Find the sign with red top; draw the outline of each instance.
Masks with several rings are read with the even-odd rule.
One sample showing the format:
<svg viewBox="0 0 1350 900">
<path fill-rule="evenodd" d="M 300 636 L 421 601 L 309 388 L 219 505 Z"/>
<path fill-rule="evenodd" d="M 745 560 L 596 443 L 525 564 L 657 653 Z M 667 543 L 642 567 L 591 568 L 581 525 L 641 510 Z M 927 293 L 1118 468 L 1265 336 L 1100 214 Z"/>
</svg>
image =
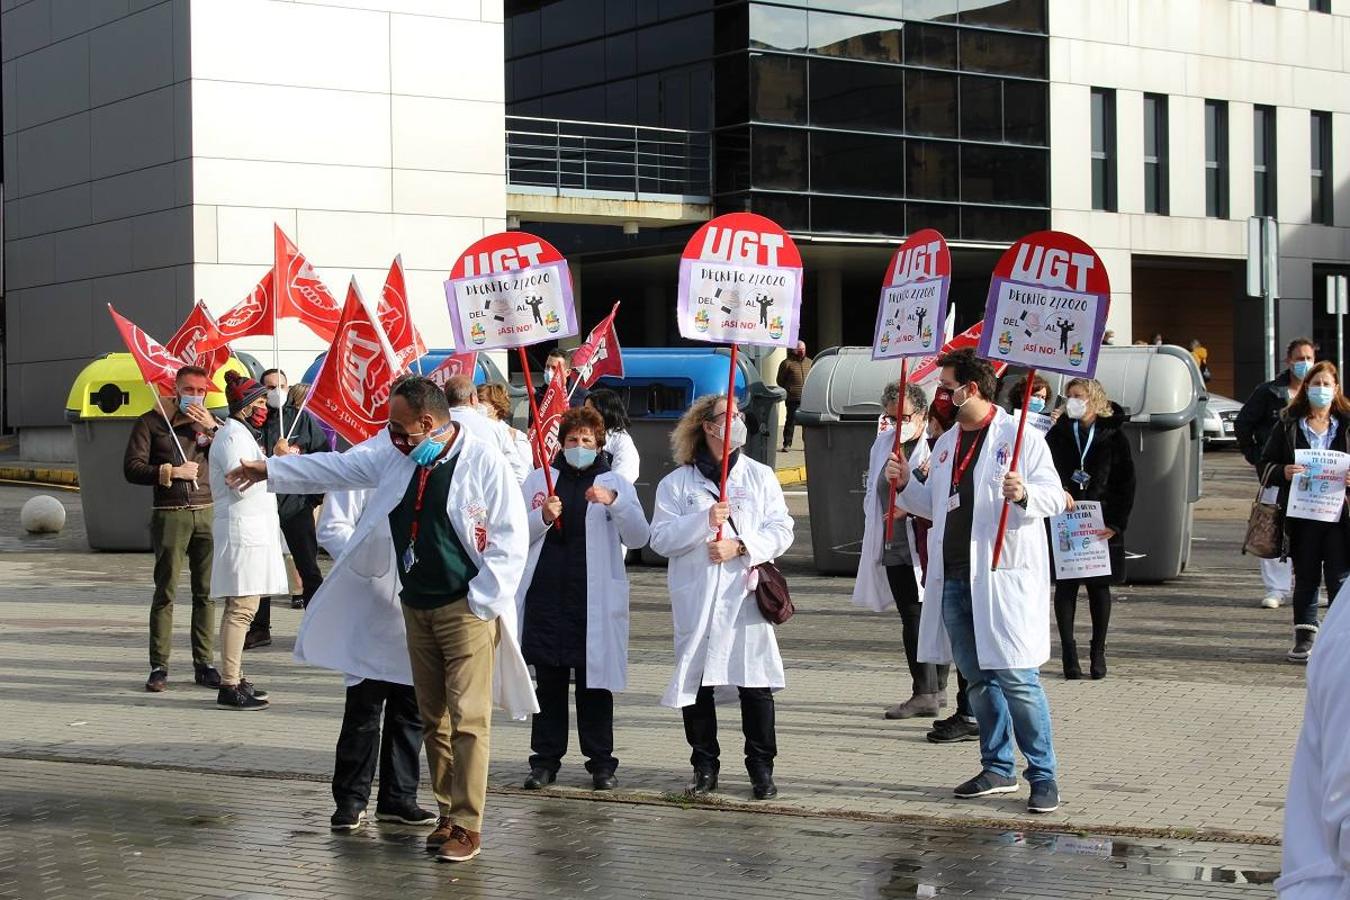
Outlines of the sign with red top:
<svg viewBox="0 0 1350 900">
<path fill-rule="evenodd" d="M 923 229 L 911 235 L 894 254 L 886 271 L 877 312 L 872 359 L 885 359 L 934 354 L 942 342 L 951 277 L 951 260 L 946 240 L 934 229 Z"/>
<path fill-rule="evenodd" d="M 456 261 L 444 286 L 456 345 L 461 352 L 521 347 L 577 335 L 570 273 L 565 259 L 549 242 L 526 232 L 512 231 L 489 235 L 472 244 Z"/>
</svg>

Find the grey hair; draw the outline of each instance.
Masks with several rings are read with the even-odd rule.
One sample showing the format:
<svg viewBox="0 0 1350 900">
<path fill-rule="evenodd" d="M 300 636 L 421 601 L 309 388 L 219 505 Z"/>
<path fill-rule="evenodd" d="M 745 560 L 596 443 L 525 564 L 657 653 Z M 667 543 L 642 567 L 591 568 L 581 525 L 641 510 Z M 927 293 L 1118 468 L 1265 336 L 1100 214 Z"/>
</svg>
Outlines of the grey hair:
<svg viewBox="0 0 1350 900">
<path fill-rule="evenodd" d="M 469 405 L 477 399 L 477 392 L 472 378 L 464 375 L 456 375 L 447 380 L 445 387 L 445 392 L 448 404 L 452 408 Z"/>
<path fill-rule="evenodd" d="M 922 389 L 916 384 L 909 381 L 906 385 L 906 396 L 913 408 L 913 413 L 922 415 L 926 414 L 929 405 L 927 397 Z M 900 389 L 898 382 L 890 381 L 884 387 L 881 399 L 883 410 L 892 404 L 898 404 Z"/>
</svg>

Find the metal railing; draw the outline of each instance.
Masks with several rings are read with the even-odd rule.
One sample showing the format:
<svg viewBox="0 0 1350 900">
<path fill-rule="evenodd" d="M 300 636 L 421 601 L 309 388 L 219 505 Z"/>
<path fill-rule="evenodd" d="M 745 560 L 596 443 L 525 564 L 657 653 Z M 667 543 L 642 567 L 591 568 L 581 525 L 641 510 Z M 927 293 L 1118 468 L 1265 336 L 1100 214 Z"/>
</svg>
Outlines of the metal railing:
<svg viewBox="0 0 1350 900">
<path fill-rule="evenodd" d="M 710 133 L 662 128 L 516 116 L 506 116 L 506 166 L 508 186 L 530 189 L 548 189 L 563 194 L 623 195 L 632 199 L 677 199 L 709 203 L 711 176 Z"/>
</svg>

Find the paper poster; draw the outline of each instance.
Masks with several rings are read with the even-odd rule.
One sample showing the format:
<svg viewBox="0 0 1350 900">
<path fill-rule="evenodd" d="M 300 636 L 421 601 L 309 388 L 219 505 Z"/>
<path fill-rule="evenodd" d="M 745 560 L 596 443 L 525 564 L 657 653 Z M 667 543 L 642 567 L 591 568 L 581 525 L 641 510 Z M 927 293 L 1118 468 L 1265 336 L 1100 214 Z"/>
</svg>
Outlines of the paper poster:
<svg viewBox="0 0 1350 900">
<path fill-rule="evenodd" d="M 1047 434 L 1055 422 L 1050 416 L 1043 413 L 1027 412 L 1027 423 L 1029 427 L 1033 427 L 1043 435 Z M 1022 415 L 1021 410 L 1013 410 L 1012 416 L 1016 419 Z"/>
<path fill-rule="evenodd" d="M 750 213 L 734 213 L 716 217 L 703 225 L 690 239 L 681 258 L 678 295 L 678 317 L 680 333 L 686 339 L 720 343 L 783 347 L 794 347 L 798 338 L 803 263 L 791 237 L 770 219 Z"/>
<path fill-rule="evenodd" d="M 1080 579 L 1111 575 L 1111 566 L 1107 539 L 1097 535 L 1105 529 L 1100 503 L 1091 501 L 1077 501 L 1073 510 L 1051 518 L 1050 522 L 1052 551 L 1055 567 L 1056 580 Z"/>
<path fill-rule="evenodd" d="M 873 360 L 935 354 L 942 342 L 951 273 L 950 255 L 945 239 L 934 229 L 924 229 L 910 236 L 895 253 L 887 269 L 879 301 L 872 356 Z"/>
<path fill-rule="evenodd" d="M 1306 468 L 1292 480 L 1286 513 L 1288 517 L 1335 523 L 1340 520 L 1346 501 L 1346 475 L 1350 465 L 1350 455 L 1339 451 L 1295 449 L 1295 464 Z"/>
<path fill-rule="evenodd" d="M 1110 301 L 1110 285 L 1104 265 L 1093 249 L 1073 235 L 1044 230 L 1022 238 L 1006 251 L 993 271 L 978 355 L 991 360 L 1083 377 L 1094 376 Z"/>
<path fill-rule="evenodd" d="M 456 348 L 466 352 L 521 347 L 577 335 L 570 273 L 565 259 L 547 241 L 522 231 L 493 234 L 473 244 L 455 263 L 445 288 Z"/>
</svg>

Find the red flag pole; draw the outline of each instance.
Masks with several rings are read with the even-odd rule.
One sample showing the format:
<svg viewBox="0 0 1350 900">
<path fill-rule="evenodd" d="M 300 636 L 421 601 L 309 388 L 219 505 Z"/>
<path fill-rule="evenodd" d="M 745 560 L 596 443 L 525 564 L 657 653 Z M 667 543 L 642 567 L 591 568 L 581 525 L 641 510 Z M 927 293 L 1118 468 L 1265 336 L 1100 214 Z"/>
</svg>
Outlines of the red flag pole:
<svg viewBox="0 0 1350 900">
<path fill-rule="evenodd" d="M 907 386 L 908 370 L 908 357 L 902 357 L 902 361 L 897 404 L 897 417 L 895 425 L 895 436 L 893 452 L 898 458 L 902 451 L 900 419 L 903 410 Z M 893 535 L 895 502 L 897 491 L 897 485 L 896 481 L 890 481 L 889 500 L 886 515 L 886 525 L 885 536 L 888 544 L 891 540 Z"/>
<path fill-rule="evenodd" d="M 536 450 L 541 461 L 545 479 L 547 495 L 553 496 L 553 487 L 551 471 L 551 460 L 545 459 L 545 452 L 544 439 L 538 407 L 534 394 L 534 389 L 530 372 L 528 356 L 524 347 L 519 347 L 518 350 L 526 388 L 527 396 L 535 433 Z M 555 522 L 560 529 L 560 517 Z"/>
<path fill-rule="evenodd" d="M 1036 369 L 1028 369 L 1026 376 L 1026 383 L 1020 417 L 1009 470 L 1010 473 L 1016 472 L 1029 410 L 1029 404 L 1033 391 Z M 993 551 L 991 570 L 997 570 L 1006 533 L 1010 502 L 1005 499 L 1001 513 Z"/>
<path fill-rule="evenodd" d="M 738 348 L 734 342 L 731 346 L 729 372 L 723 435 L 723 444 L 719 498 L 719 502 L 725 503 L 727 499 L 727 492 L 726 488 L 728 476 L 730 451 L 729 442 L 731 430 L 732 414 L 732 408 L 735 395 L 735 382 L 737 370 Z M 720 525 L 715 539 L 721 541 L 723 531 Z"/>
</svg>

